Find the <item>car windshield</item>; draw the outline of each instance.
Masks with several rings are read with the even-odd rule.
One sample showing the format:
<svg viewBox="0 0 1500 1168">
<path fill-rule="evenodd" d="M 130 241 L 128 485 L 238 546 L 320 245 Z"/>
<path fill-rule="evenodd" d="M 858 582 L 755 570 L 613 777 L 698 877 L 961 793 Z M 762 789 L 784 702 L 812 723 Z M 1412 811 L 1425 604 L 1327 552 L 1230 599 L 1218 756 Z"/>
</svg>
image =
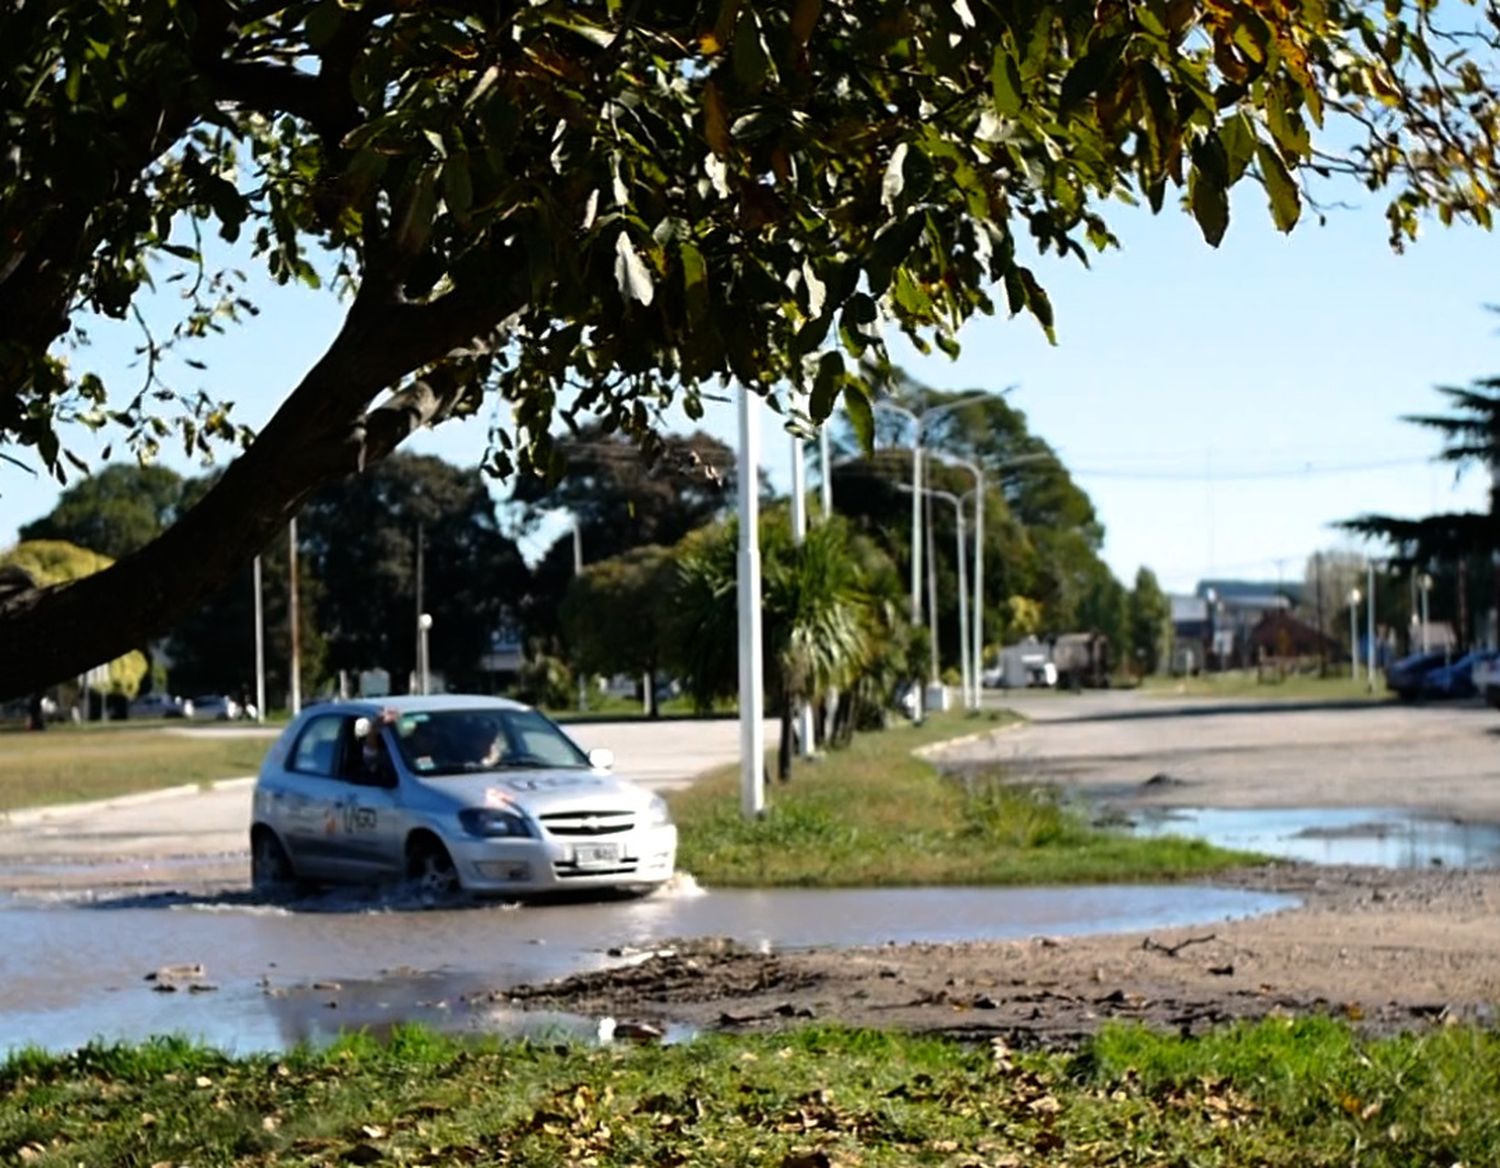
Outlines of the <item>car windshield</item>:
<svg viewBox="0 0 1500 1168">
<path fill-rule="evenodd" d="M 559 768 L 582 769 L 590 767 L 587 756 L 546 717 L 530 709 L 464 709 L 411 712 L 401 715 L 394 728 L 398 749 L 409 771 L 425 776 L 441 776 L 509 769 Z"/>
</svg>

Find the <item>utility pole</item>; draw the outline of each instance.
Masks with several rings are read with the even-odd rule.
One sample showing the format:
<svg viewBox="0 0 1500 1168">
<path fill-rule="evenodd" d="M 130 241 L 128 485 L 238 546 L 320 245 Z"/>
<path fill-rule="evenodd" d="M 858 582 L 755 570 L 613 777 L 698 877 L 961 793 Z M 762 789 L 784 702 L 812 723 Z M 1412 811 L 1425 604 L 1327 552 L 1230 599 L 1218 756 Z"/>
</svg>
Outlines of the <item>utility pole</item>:
<svg viewBox="0 0 1500 1168">
<path fill-rule="evenodd" d="M 262 558 L 258 555 L 253 559 L 253 589 L 255 677 L 256 681 L 256 722 L 263 722 L 265 715 L 265 675 L 262 582 Z"/>
<path fill-rule="evenodd" d="M 296 520 L 292 517 L 288 525 L 288 537 L 289 587 L 288 610 L 290 650 L 288 705 L 292 716 L 299 714 L 301 706 L 300 659 L 300 627 L 298 569 L 298 549 Z"/>
<path fill-rule="evenodd" d="M 1319 677 L 1325 677 L 1327 673 L 1327 658 L 1325 638 L 1327 634 L 1324 615 L 1323 574 L 1322 575 L 1323 559 L 1321 551 L 1314 553 L 1314 570 L 1316 617 L 1319 636 Z"/>
<path fill-rule="evenodd" d="M 583 555 L 580 519 L 575 513 L 573 525 L 572 536 L 574 559 L 574 579 L 579 578 L 583 569 Z M 586 706 L 586 680 L 580 671 L 577 682 L 578 696 L 577 701 L 579 712 L 585 711 Z M 651 695 L 647 691 L 647 713 L 649 714 Z M 648 677 L 646 683 L 648 690 L 652 680 Z"/>
</svg>

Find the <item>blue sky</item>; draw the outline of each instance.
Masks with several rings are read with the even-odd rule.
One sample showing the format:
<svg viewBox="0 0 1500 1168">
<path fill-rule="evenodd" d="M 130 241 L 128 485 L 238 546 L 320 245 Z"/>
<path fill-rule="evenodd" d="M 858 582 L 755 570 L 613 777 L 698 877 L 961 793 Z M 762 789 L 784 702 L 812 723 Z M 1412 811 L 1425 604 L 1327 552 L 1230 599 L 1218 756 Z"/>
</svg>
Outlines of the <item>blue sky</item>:
<svg viewBox="0 0 1500 1168">
<path fill-rule="evenodd" d="M 1123 249 L 1097 258 L 1089 271 L 1073 261 L 1042 259 L 1036 266 L 1057 310 L 1058 344 L 1052 348 L 1030 318 L 975 320 L 962 335 L 961 358 L 923 357 L 897 343 L 893 354 L 912 376 L 938 389 L 1018 387 L 1009 400 L 1027 412 L 1031 428 L 1055 446 L 1093 499 L 1106 528 L 1105 558 L 1127 584 L 1142 563 L 1153 568 L 1168 588 L 1183 591 L 1210 575 L 1300 578 L 1307 555 L 1320 548 L 1359 547 L 1328 525 L 1364 510 L 1408 515 L 1485 505 L 1486 481 L 1477 469 L 1455 484 L 1452 469 L 1432 463 L 1436 436 L 1399 420 L 1402 414 L 1439 408 L 1436 384 L 1462 384 L 1500 369 L 1499 318 L 1483 307 L 1500 298 L 1494 238 L 1474 229 L 1431 227 L 1404 256 L 1389 251 L 1380 201 L 1332 212 L 1325 227 L 1308 218 L 1289 238 L 1273 231 L 1257 190 L 1248 186 L 1236 194 L 1233 223 L 1221 248 L 1210 250 L 1186 215 L 1118 209 L 1111 216 Z M 340 308 L 329 294 L 266 286 L 251 292 L 263 314 L 201 352 L 210 370 L 177 381 L 235 401 L 237 419 L 261 425 L 337 328 Z M 49 511 L 60 492 L 55 482 L 0 462 L 0 547 L 14 541 L 19 525 Z M 132 334 L 121 326 L 97 326 L 94 346 L 71 359 L 129 387 Z M 471 464 L 484 452 L 485 426 L 475 421 L 419 435 L 407 448 Z M 765 460 L 779 489 L 789 482 L 789 442 L 764 415 Z M 704 427 L 734 442 L 735 410 L 727 404 L 711 406 Z M 197 466 L 169 451 L 161 461 L 187 474 Z M 81 434 L 75 448 L 89 457 L 102 445 Z"/>
</svg>

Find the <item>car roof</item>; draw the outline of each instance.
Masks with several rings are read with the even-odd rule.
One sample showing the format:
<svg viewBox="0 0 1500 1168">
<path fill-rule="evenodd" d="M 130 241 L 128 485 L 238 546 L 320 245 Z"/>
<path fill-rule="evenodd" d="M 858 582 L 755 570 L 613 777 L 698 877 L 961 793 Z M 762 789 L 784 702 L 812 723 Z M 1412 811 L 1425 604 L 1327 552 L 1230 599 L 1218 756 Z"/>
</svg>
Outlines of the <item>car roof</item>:
<svg viewBox="0 0 1500 1168">
<path fill-rule="evenodd" d="M 500 710 L 530 710 L 529 706 L 510 699 L 486 695 L 446 694 L 406 695 L 385 697 L 355 698 L 308 707 L 313 710 L 330 707 L 351 709 L 359 713 L 376 713 L 389 708 L 399 714 L 446 711 L 491 709 Z"/>
</svg>

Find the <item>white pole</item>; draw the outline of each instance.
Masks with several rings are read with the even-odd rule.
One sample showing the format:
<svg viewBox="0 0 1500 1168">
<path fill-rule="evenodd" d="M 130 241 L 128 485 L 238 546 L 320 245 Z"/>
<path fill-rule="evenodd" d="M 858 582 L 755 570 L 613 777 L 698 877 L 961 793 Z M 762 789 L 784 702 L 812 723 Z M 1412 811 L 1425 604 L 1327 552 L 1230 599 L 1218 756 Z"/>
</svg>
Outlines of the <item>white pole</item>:
<svg viewBox="0 0 1500 1168">
<path fill-rule="evenodd" d="M 965 536 L 964 507 L 962 497 L 955 500 L 956 524 L 956 543 L 958 574 L 959 614 L 959 649 L 964 707 L 970 709 L 977 708 L 977 700 L 973 697 L 975 680 L 966 648 L 969 642 L 969 625 L 968 584 L 965 563 L 968 550 Z"/>
<path fill-rule="evenodd" d="M 254 621 L 254 642 L 256 689 L 256 722 L 263 722 L 265 715 L 265 673 L 263 607 L 262 592 L 262 563 L 261 558 L 258 554 L 253 561 Z"/>
<path fill-rule="evenodd" d="M 742 814 L 747 818 L 756 818 L 764 812 L 764 766 L 763 673 L 760 586 L 760 556 L 758 541 L 759 418 L 754 408 L 759 404 L 751 389 L 740 387 L 738 485 L 739 548 L 737 565 L 740 745 Z"/>
<path fill-rule="evenodd" d="M 289 705 L 292 716 L 299 714 L 301 707 L 300 668 L 300 626 L 298 580 L 298 553 L 296 521 L 293 517 L 288 525 L 289 555 L 289 601 L 288 605 L 290 650 L 289 679 Z"/>
<path fill-rule="evenodd" d="M 827 520 L 833 513 L 832 482 L 832 465 L 831 442 L 826 418 L 819 432 L 819 445 L 821 476 L 820 487 L 823 519 Z"/>
<path fill-rule="evenodd" d="M 913 419 L 912 459 L 913 465 L 912 499 L 913 503 L 911 541 L 911 621 L 913 632 L 922 626 L 922 477 L 921 420 L 910 414 Z M 914 693 L 913 714 L 914 720 L 920 722 L 924 716 L 925 690 L 923 678 L 914 679 Z"/>
<path fill-rule="evenodd" d="M 1377 653 L 1376 642 L 1376 581 L 1374 559 L 1367 561 L 1367 640 L 1368 648 L 1366 666 L 1368 688 L 1373 694 L 1375 686 L 1375 673 Z"/>
<path fill-rule="evenodd" d="M 794 434 L 791 438 L 791 515 L 794 543 L 800 547 L 806 541 L 808 522 L 806 500 L 806 488 L 805 443 Z M 796 728 L 799 741 L 800 753 L 803 757 L 811 757 L 815 752 L 815 736 L 813 711 L 811 701 L 805 698 L 800 704 L 796 714 Z"/>
<path fill-rule="evenodd" d="M 1432 582 L 1430 575 L 1424 572 L 1421 576 L 1419 582 L 1421 590 L 1421 649 L 1424 654 L 1429 651 L 1429 592 Z"/>
<path fill-rule="evenodd" d="M 575 514 L 572 534 L 573 540 L 574 564 L 574 573 L 575 579 L 582 574 L 583 560 L 581 530 L 578 518 Z M 577 707 L 580 712 L 584 711 L 586 707 L 586 680 L 581 670 L 577 679 Z M 649 694 L 646 708 L 649 713 Z"/>
<path fill-rule="evenodd" d="M 1358 620 L 1358 606 L 1360 598 L 1359 590 L 1355 589 L 1349 594 L 1351 643 L 1351 677 L 1357 681 L 1359 674 L 1360 656 L 1357 638 Z"/>
<path fill-rule="evenodd" d="M 414 571 L 415 591 L 415 611 L 414 616 L 416 627 L 415 666 L 415 686 L 420 693 L 426 694 L 425 680 L 424 653 L 425 640 L 422 620 L 425 606 L 424 593 L 425 530 L 423 522 L 418 521 Z"/>
<path fill-rule="evenodd" d="M 985 484 L 982 471 L 976 464 L 973 469 L 976 477 L 975 498 L 974 565 L 972 629 L 972 672 L 974 691 L 974 707 L 977 711 L 982 707 L 983 614 L 984 610 L 983 573 L 984 538 L 984 504 Z"/>
</svg>

